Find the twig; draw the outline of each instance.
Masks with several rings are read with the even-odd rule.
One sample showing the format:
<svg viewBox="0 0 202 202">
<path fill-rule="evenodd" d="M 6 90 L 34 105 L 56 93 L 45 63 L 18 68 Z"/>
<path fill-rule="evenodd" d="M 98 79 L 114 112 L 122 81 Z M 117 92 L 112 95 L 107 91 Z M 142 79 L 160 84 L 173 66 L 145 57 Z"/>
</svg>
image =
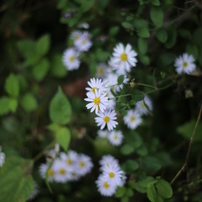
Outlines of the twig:
<svg viewBox="0 0 202 202">
<path fill-rule="evenodd" d="M 197 120 L 197 121 L 194 128 L 192 135 L 190 139 L 190 141 L 187 153 L 185 162 L 181 168 L 175 176 L 170 183 L 171 186 L 178 177 L 184 170 L 187 165 L 190 153 L 192 143 L 195 133 L 197 127 L 201 116 L 202 110 L 202 105 L 201 105 L 199 114 Z"/>
</svg>

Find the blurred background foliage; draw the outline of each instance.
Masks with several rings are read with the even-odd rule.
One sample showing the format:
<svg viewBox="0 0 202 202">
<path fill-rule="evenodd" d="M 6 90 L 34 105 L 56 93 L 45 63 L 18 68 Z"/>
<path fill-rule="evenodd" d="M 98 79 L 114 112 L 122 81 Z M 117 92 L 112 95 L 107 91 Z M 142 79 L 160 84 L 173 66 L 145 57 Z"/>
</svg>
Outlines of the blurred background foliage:
<svg viewBox="0 0 202 202">
<path fill-rule="evenodd" d="M 34 0 L 8 0 L 0 3 L 0 52 L 1 70 L 0 89 L 1 93 L 0 102 L 0 143 L 8 160 L 7 167 L 1 172 L 1 176 L 9 175 L 14 182 L 30 189 L 24 192 L 21 201 L 26 201 L 34 184 L 30 180 L 31 174 L 39 186 L 39 194 L 33 201 L 41 202 L 88 201 L 147 201 L 146 186 L 142 181 L 151 177 L 160 176 L 170 182 L 183 165 L 185 160 L 190 138 L 196 122 L 202 102 L 202 78 L 201 73 L 202 67 L 202 2 L 195 0 L 188 1 L 162 0 L 140 0 L 136 1 L 104 0 L 46 0 L 42 1 Z M 131 44 L 138 54 L 138 64 L 131 73 L 130 78 L 137 82 L 164 87 L 168 85 L 165 89 L 151 93 L 153 104 L 153 116 L 146 117 L 141 127 L 134 131 L 130 131 L 120 122 L 125 137 L 124 144 L 118 149 L 111 146 L 107 141 L 96 139 L 97 127 L 86 109 L 84 100 L 86 83 L 89 78 L 95 75 L 97 63 L 108 60 L 114 46 L 119 42 Z M 51 184 L 53 193 L 49 192 L 44 180 L 40 178 L 38 171 L 39 164 L 45 161 L 44 156 L 34 163 L 24 159 L 32 159 L 54 140 L 54 134 L 46 128 L 51 122 L 49 115 L 49 107 L 52 99 L 57 91 L 59 85 L 70 101 L 72 110 L 71 121 L 67 123 L 71 133 L 70 148 L 80 152 L 84 152 L 92 157 L 94 165 L 92 173 L 78 181 L 58 186 L 55 182 Z M 167 201 L 173 202 L 184 201 L 202 201 L 202 124 L 200 120 L 193 141 L 187 167 L 173 184 L 173 197 Z M 110 153 L 119 159 L 129 179 L 125 189 L 120 191 L 113 197 L 106 198 L 100 196 L 95 185 L 99 169 L 98 162 L 102 154 Z M 70 38 L 71 32 L 78 29 L 78 23 L 87 22 L 90 26 L 89 31 L 92 35 L 93 46 L 89 51 L 81 56 L 82 62 L 80 69 L 72 72 L 67 71 L 62 62 L 63 51 L 74 44 Z M 196 60 L 197 71 L 190 75 L 176 75 L 174 65 L 175 58 L 185 52 L 192 54 Z M 8 196 L 11 192 L 16 193 L 15 199 L 6 198 L 8 202 L 19 201 L 19 192 L 6 184 L 8 178 L 4 181 L 0 179 L 0 187 L 6 187 Z M 88 134 L 84 139 L 80 140 L 74 130 L 85 126 Z M 15 169 L 19 179 L 15 178 L 12 172 L 7 174 L 9 167 Z M 147 87 L 138 87 L 140 91 L 149 92 Z M 24 170 L 18 170 L 18 165 L 26 165 Z M 29 171 L 29 177 L 25 180 L 22 176 Z M 66 17 L 72 10 L 76 11 L 70 17 Z"/>
</svg>

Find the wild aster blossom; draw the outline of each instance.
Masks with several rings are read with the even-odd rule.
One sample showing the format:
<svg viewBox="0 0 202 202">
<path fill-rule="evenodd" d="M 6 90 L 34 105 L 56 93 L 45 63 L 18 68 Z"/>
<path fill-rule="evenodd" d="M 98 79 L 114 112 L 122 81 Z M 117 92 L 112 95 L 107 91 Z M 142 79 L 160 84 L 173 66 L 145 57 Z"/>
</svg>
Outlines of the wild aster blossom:
<svg viewBox="0 0 202 202">
<path fill-rule="evenodd" d="M 120 130 L 116 131 L 114 130 L 110 132 L 108 138 L 109 141 L 112 145 L 117 146 L 121 145 L 123 138 L 124 137 L 121 131 Z"/>
<path fill-rule="evenodd" d="M 101 164 L 101 168 L 100 168 L 103 172 L 103 168 L 106 166 L 112 165 L 116 165 L 119 166 L 118 160 L 116 159 L 111 155 L 104 155 L 100 161 L 99 162 L 100 166 Z"/>
<path fill-rule="evenodd" d="M 96 77 L 100 78 L 104 78 L 107 74 L 108 70 L 108 65 L 107 67 L 106 63 L 101 63 L 97 65 L 96 68 Z"/>
<path fill-rule="evenodd" d="M 108 130 L 99 130 L 97 131 L 98 137 L 102 138 L 106 138 L 109 132 Z"/>
<path fill-rule="evenodd" d="M 195 70 L 196 69 L 196 65 L 194 63 L 195 60 L 193 56 L 191 55 L 186 54 L 188 53 L 184 53 L 183 55 L 178 57 L 175 61 L 174 65 L 176 68 L 177 73 L 179 74 L 184 73 L 189 74 Z"/>
<path fill-rule="evenodd" d="M 125 115 L 123 119 L 125 124 L 129 127 L 127 128 L 133 129 L 137 128 L 142 122 L 142 120 L 139 113 L 137 111 L 133 110 L 128 110 L 127 114 Z"/>
<path fill-rule="evenodd" d="M 63 62 L 66 68 L 70 71 L 78 69 L 80 65 L 80 60 L 78 58 L 79 54 L 75 49 L 71 48 L 67 49 L 63 54 Z"/>
<path fill-rule="evenodd" d="M 2 167 L 5 161 L 5 156 L 6 158 L 5 153 L 1 152 L 2 148 L 0 145 L 0 167 Z"/>
<path fill-rule="evenodd" d="M 55 181 L 55 170 L 54 170 L 52 165 L 50 168 L 48 168 L 49 166 L 47 163 L 45 164 L 41 164 L 39 168 L 39 171 L 42 178 L 45 179 L 46 177 L 45 178 L 46 174 L 47 170 L 48 170 L 48 179 L 51 183 L 54 179 Z"/>
<path fill-rule="evenodd" d="M 144 99 L 144 101 L 143 103 L 143 100 L 136 103 L 136 110 L 140 115 L 144 115 L 142 114 L 147 115 L 149 113 L 144 103 L 145 101 L 146 104 L 151 111 L 152 109 L 152 103 L 150 98 L 148 98 L 150 97 L 146 95 Z"/>
<path fill-rule="evenodd" d="M 85 23 L 81 23 L 76 27 L 81 28 L 88 29 L 89 28 L 89 24 L 84 22 Z"/>
<path fill-rule="evenodd" d="M 101 92 L 105 90 L 104 85 L 102 80 L 97 78 L 98 79 L 92 78 L 91 77 L 90 81 L 87 82 L 89 86 L 89 87 L 86 88 L 87 91 L 95 93 L 95 90 L 100 91 L 101 91 Z"/>
<path fill-rule="evenodd" d="M 107 97 L 109 98 L 108 101 L 108 105 L 105 107 L 108 109 L 114 110 L 116 105 L 115 99 L 112 93 L 111 92 L 111 88 L 110 87 L 106 87 L 105 89 L 104 87 L 104 92 L 105 92 Z M 102 82 L 107 84 L 106 86 L 110 85 L 109 84 L 110 83 L 106 80 L 105 80 Z M 105 84 L 104 85 L 105 87 Z"/>
<path fill-rule="evenodd" d="M 122 43 L 120 43 L 114 48 L 113 57 L 111 61 L 112 66 L 113 66 L 116 71 L 118 75 L 125 74 L 131 71 L 131 67 L 136 66 L 137 60 L 136 58 L 137 54 L 132 48 L 130 44 L 127 44 L 125 48 Z"/>
<path fill-rule="evenodd" d="M 116 127 L 117 124 L 118 126 L 118 122 L 114 120 L 118 119 L 116 117 L 116 115 L 115 110 L 106 110 L 106 111 L 98 113 L 98 115 L 97 113 L 98 117 L 95 117 L 95 121 L 100 128 L 103 129 L 105 126 L 106 124 L 109 131 Z"/>
<path fill-rule="evenodd" d="M 107 104 L 108 106 L 108 97 L 107 99 L 106 94 L 102 93 L 99 91 L 95 90 L 95 93 L 91 92 L 87 93 L 87 98 L 84 99 L 85 101 L 90 102 L 90 103 L 86 105 L 87 109 L 91 109 L 90 112 L 91 112 L 95 111 L 96 115 L 98 112 L 104 112 L 106 109 Z"/>
<path fill-rule="evenodd" d="M 72 38 L 74 42 L 80 39 L 82 35 L 82 32 L 77 30 L 76 30 L 72 32 L 71 37 Z"/>
</svg>

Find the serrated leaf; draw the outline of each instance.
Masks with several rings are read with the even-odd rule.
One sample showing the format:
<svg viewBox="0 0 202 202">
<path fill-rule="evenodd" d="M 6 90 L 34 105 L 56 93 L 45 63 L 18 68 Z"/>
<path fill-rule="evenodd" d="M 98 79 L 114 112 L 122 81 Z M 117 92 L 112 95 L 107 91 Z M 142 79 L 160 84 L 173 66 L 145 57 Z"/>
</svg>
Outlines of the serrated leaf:
<svg viewBox="0 0 202 202">
<path fill-rule="evenodd" d="M 49 112 L 52 122 L 60 124 L 65 124 L 69 123 L 69 122 L 71 118 L 72 111 L 71 106 L 67 98 L 64 93 L 63 93 L 61 89 L 58 89 L 58 91 L 54 97 L 53 98 L 50 104 Z"/>
<path fill-rule="evenodd" d="M 19 82 L 17 76 L 11 73 L 7 78 L 6 81 L 5 85 L 5 89 L 8 94 L 13 97 L 18 97 L 20 88 L 19 86 Z"/>
<path fill-rule="evenodd" d="M 158 40 L 162 43 L 165 43 L 166 42 L 168 37 L 166 29 L 162 28 L 158 30 L 156 36 Z"/>
<path fill-rule="evenodd" d="M 37 107 L 38 103 L 37 105 L 37 101 L 34 95 L 30 93 L 25 93 L 27 94 L 23 95 L 20 101 L 20 103 L 24 110 L 28 112 L 34 111 Z"/>
<path fill-rule="evenodd" d="M 48 60 L 46 59 L 44 59 L 40 61 L 37 65 L 33 67 L 32 72 L 32 73 L 34 77 L 37 81 L 42 81 L 46 75 L 50 66 L 50 64 Z"/>
<path fill-rule="evenodd" d="M 0 169 L 0 187 L 1 187 L 0 191 L 1 201 L 6 202 L 25 202 L 29 197 L 33 189 L 33 180 L 31 175 L 30 175 L 33 165 L 33 161 L 29 160 L 25 160 L 20 158 L 14 157 L 8 157 L 5 162 L 4 166 Z M 13 193 L 11 194 L 8 193 Z"/>
<path fill-rule="evenodd" d="M 163 22 L 164 14 L 162 8 L 160 7 L 153 6 L 150 12 L 150 16 L 153 23 L 158 27 L 159 27 L 161 26 Z"/>
<path fill-rule="evenodd" d="M 118 78 L 118 85 L 121 85 L 123 83 L 125 76 L 124 75 L 120 75 Z"/>
<path fill-rule="evenodd" d="M 153 184 L 149 183 L 151 184 L 148 184 L 147 189 L 147 195 L 148 199 L 152 202 L 156 202 L 157 197 L 157 193 L 155 188 Z"/>
<path fill-rule="evenodd" d="M 2 97 L 1 99 L 0 97 L 0 115 L 4 115 L 8 113 L 10 110 L 10 106 L 9 101 L 10 103 L 10 98 L 6 97 Z"/>
<path fill-rule="evenodd" d="M 144 55 L 147 51 L 147 41 L 146 40 L 142 38 L 138 38 L 138 49 L 140 53 Z"/>
<path fill-rule="evenodd" d="M 139 37 L 145 38 L 149 38 L 150 36 L 149 30 L 145 27 L 142 27 L 138 29 L 137 33 Z"/>
<path fill-rule="evenodd" d="M 159 179 L 158 181 L 157 179 L 156 188 L 157 190 L 160 195 L 165 198 L 171 198 L 173 194 L 172 188 L 168 182 L 163 179 Z"/>
<path fill-rule="evenodd" d="M 36 50 L 37 54 L 41 56 L 41 57 L 45 55 L 45 53 L 46 55 L 50 47 L 50 37 L 47 33 L 46 35 L 44 35 L 37 40 L 36 45 Z"/>
<path fill-rule="evenodd" d="M 133 100 L 137 102 L 143 100 L 145 96 L 144 93 L 137 89 L 133 89 L 131 93 L 131 95 L 133 99 Z"/>
<path fill-rule="evenodd" d="M 71 137 L 71 135 L 69 129 L 64 127 L 61 127 L 56 133 L 56 140 L 61 146 L 62 147 L 63 147 L 66 152 L 67 150 L 68 149 Z"/>
</svg>

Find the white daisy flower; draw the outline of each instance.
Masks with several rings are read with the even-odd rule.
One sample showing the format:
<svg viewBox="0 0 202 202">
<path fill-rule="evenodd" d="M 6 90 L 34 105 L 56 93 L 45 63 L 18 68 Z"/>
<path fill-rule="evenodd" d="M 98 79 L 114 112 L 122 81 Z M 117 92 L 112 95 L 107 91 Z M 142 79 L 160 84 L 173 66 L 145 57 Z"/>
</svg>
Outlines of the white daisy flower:
<svg viewBox="0 0 202 202">
<path fill-rule="evenodd" d="M 97 131 L 98 137 L 102 138 L 106 138 L 109 133 L 109 131 L 107 130 L 99 130 Z"/>
<path fill-rule="evenodd" d="M 103 178 L 103 175 L 100 175 L 98 178 L 98 180 L 96 182 L 98 188 L 98 192 L 99 191 L 101 195 L 106 196 L 112 196 L 116 191 L 117 186 L 115 185 Z"/>
<path fill-rule="evenodd" d="M 107 97 L 109 98 L 108 101 L 108 105 L 105 107 L 108 109 L 114 110 L 116 105 L 116 102 L 112 93 L 111 92 L 111 88 L 109 87 L 105 88 L 104 87 L 104 92 L 105 92 Z M 103 83 L 106 83 L 108 86 L 109 82 L 105 80 L 104 80 Z"/>
<path fill-rule="evenodd" d="M 117 131 L 113 130 L 115 131 L 111 131 L 109 134 L 108 139 L 111 144 L 115 146 L 117 146 L 121 145 L 123 138 L 124 137 L 121 131 L 119 130 Z"/>
<path fill-rule="evenodd" d="M 136 66 L 137 60 L 135 57 L 137 56 L 137 54 L 132 48 L 130 44 L 127 44 L 125 48 L 122 43 L 120 43 L 114 48 L 113 57 L 111 61 L 112 65 L 117 72 L 118 75 L 125 74 L 131 71 L 131 67 Z"/>
<path fill-rule="evenodd" d="M 100 92 L 95 89 L 95 93 L 91 92 L 88 92 L 87 95 L 88 98 L 83 99 L 88 102 L 90 102 L 90 103 L 86 105 L 87 109 L 90 109 L 91 108 L 90 112 L 96 111 L 94 112 L 96 113 L 100 112 L 104 112 L 105 109 L 106 111 L 106 107 L 108 104 L 108 97 L 107 99 L 106 94 Z"/>
<path fill-rule="evenodd" d="M 105 90 L 104 85 L 102 80 L 97 78 L 98 79 L 92 78 L 91 77 L 90 81 L 87 82 L 90 87 L 91 88 L 87 87 L 86 89 L 87 91 L 95 93 L 95 90 L 100 91 L 101 91 L 101 92 Z"/>
<path fill-rule="evenodd" d="M 106 63 L 101 63 L 97 65 L 96 68 L 96 77 L 100 78 L 104 78 L 107 74 L 108 70 L 108 65 L 107 67 Z"/>
<path fill-rule="evenodd" d="M 195 70 L 196 69 L 196 65 L 194 63 L 195 60 L 193 56 L 191 55 L 186 54 L 188 53 L 184 53 L 183 55 L 178 57 L 175 61 L 174 65 L 176 68 L 177 73 L 179 74 L 184 73 L 189 74 Z"/>
<path fill-rule="evenodd" d="M 42 178 L 45 179 L 46 177 L 47 168 L 48 170 L 48 179 L 51 183 L 54 179 L 55 181 L 55 170 L 54 170 L 52 165 L 49 169 L 48 168 L 49 166 L 47 163 L 45 164 L 41 164 L 39 168 L 39 171 Z"/>
<path fill-rule="evenodd" d="M 146 95 L 144 98 L 144 102 L 143 101 L 143 100 L 136 103 L 136 110 L 140 115 L 144 115 L 142 114 L 147 115 L 149 113 L 144 103 L 145 101 L 146 105 L 150 108 L 148 109 L 152 110 L 152 102 L 150 98 L 148 98 L 150 97 Z"/>
<path fill-rule="evenodd" d="M 139 113 L 137 111 L 133 110 L 128 110 L 127 114 L 126 115 L 123 119 L 125 124 L 129 127 L 127 128 L 133 129 L 137 128 L 142 122 L 142 120 Z"/>
<path fill-rule="evenodd" d="M 71 39 L 72 38 L 74 42 L 80 39 L 82 35 L 82 32 L 77 30 L 75 31 L 73 31 L 71 35 Z"/>
<path fill-rule="evenodd" d="M 70 48 L 66 50 L 65 51 L 63 54 L 63 62 L 66 68 L 70 71 L 78 69 L 80 65 L 80 60 L 78 58 L 79 54 L 75 49 L 71 48 Z"/>
<path fill-rule="evenodd" d="M 88 29 L 89 28 L 89 24 L 87 23 L 81 23 L 76 27 L 81 28 Z"/>
<path fill-rule="evenodd" d="M 105 126 L 106 124 L 109 131 L 116 127 L 117 124 L 118 126 L 118 122 L 114 120 L 118 119 L 117 118 L 116 115 L 115 110 L 106 110 L 106 111 L 98 113 L 98 115 L 97 113 L 98 117 L 95 117 L 95 121 L 100 128 L 103 129 Z"/>
<path fill-rule="evenodd" d="M 100 166 L 101 164 L 101 168 L 100 168 L 103 172 L 103 168 L 106 166 L 113 165 L 119 166 L 118 160 L 113 157 L 114 156 L 108 155 L 104 155 L 100 161 L 99 162 Z"/>
<path fill-rule="evenodd" d="M 84 35 L 83 35 L 77 40 L 76 40 L 74 44 L 76 48 L 79 52 L 85 52 L 89 50 L 92 45 L 92 43 L 89 39 L 89 38 L 88 34 L 87 37 Z"/>
<path fill-rule="evenodd" d="M 84 154 L 80 154 L 78 157 L 78 159 L 75 169 L 77 173 L 81 176 L 83 176 L 90 172 L 93 166 L 93 164 L 90 157 Z"/>
<path fill-rule="evenodd" d="M 52 168 L 53 166 L 53 170 L 55 170 L 55 176 L 54 178 L 56 182 L 59 182 L 64 183 L 68 181 L 69 177 L 69 173 L 68 171 L 66 162 L 61 160 L 62 159 L 56 159 L 54 162 Z"/>
<path fill-rule="evenodd" d="M 78 171 L 73 170 L 75 171 L 71 171 L 69 174 L 69 178 L 68 181 L 76 181 L 80 179 L 80 175 L 76 172 Z"/>
<path fill-rule="evenodd" d="M 1 152 L 2 148 L 0 145 L 0 167 L 2 167 L 5 161 L 5 156 L 6 158 L 5 153 Z"/>
<path fill-rule="evenodd" d="M 103 169 L 103 178 L 109 182 L 117 186 L 120 186 L 122 183 L 122 175 L 124 175 L 124 173 L 120 168 L 120 167 L 116 165 L 112 165 L 110 164 L 109 166 L 105 166 Z"/>
</svg>

